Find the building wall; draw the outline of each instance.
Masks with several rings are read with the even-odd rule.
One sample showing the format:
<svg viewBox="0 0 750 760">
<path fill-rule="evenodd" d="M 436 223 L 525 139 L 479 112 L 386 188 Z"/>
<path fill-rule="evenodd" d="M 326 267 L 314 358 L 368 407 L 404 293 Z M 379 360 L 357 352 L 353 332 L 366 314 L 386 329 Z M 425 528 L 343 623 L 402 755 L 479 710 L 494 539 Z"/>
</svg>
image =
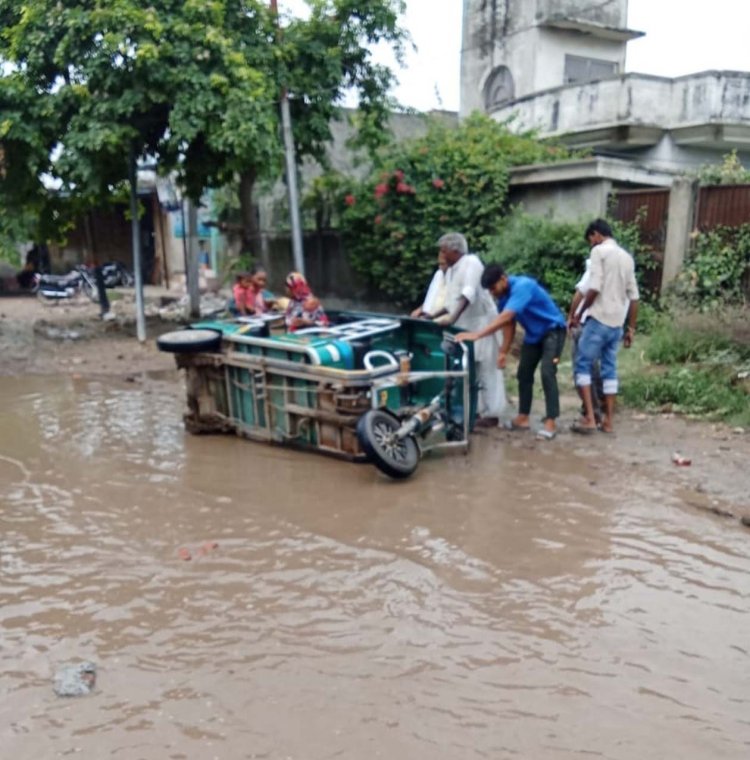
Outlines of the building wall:
<svg viewBox="0 0 750 760">
<path fill-rule="evenodd" d="M 509 0 L 489 2 L 485 0 L 465 0 L 464 5 L 461 70 L 461 115 L 465 116 L 475 110 L 485 110 L 485 84 L 497 66 L 507 66 L 513 78 L 516 99 L 535 92 L 564 84 L 564 65 L 566 53 L 587 58 L 596 58 L 616 62 L 621 73 L 624 69 L 626 46 L 622 38 L 610 35 L 608 39 L 595 34 L 551 28 L 558 18 L 574 18 L 610 29 L 623 30 L 627 15 L 627 0 L 613 0 L 607 3 L 592 4 L 589 0 Z"/>
<path fill-rule="evenodd" d="M 597 2 L 590 0 L 536 0 L 536 18 L 540 19 L 560 17 L 569 18 L 582 18 L 605 27 L 620 29 L 626 27 L 628 4 L 627 0 L 611 0 L 607 2 Z"/>
<path fill-rule="evenodd" d="M 607 206 L 607 199 L 612 188 L 612 182 L 605 179 L 592 179 L 583 181 L 532 186 L 515 187 L 511 185 L 509 193 L 509 202 L 514 206 L 522 206 L 524 211 L 532 215 L 556 221 L 583 222 L 606 214 Z"/>
<path fill-rule="evenodd" d="M 620 42 L 582 34 L 580 32 L 555 29 L 540 29 L 535 42 L 537 46 L 535 59 L 537 72 L 533 89 L 523 95 L 561 86 L 565 83 L 565 55 L 574 55 L 583 58 L 592 58 L 616 63 L 618 75 L 624 72 L 626 46 Z"/>
<path fill-rule="evenodd" d="M 493 112 L 493 117 L 503 120 L 515 115 L 521 127 L 539 129 L 545 137 L 621 125 L 640 127 L 649 126 L 664 130 L 684 129 L 709 124 L 725 123 L 750 126 L 750 73 L 734 72 L 703 72 L 674 79 L 640 74 L 630 74 L 598 82 L 564 86 L 530 95 Z"/>
</svg>

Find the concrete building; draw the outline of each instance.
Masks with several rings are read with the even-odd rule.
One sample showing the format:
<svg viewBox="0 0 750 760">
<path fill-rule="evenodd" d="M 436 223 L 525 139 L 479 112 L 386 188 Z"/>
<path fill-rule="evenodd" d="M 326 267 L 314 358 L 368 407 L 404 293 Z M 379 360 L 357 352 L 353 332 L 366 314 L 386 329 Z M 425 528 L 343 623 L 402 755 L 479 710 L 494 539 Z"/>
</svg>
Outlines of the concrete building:
<svg viewBox="0 0 750 760">
<path fill-rule="evenodd" d="M 745 165 L 750 164 L 750 72 L 709 71 L 673 79 L 624 72 L 627 42 L 643 34 L 627 28 L 627 0 L 593 3 L 589 0 L 465 0 L 461 73 L 461 115 L 480 110 L 499 120 L 511 119 L 517 129 L 536 129 L 542 137 L 556 137 L 571 147 L 590 148 L 594 154 L 620 158 L 662 172 L 684 172 L 705 163 L 717 162 L 721 156 L 735 149 Z"/>
<path fill-rule="evenodd" d="M 581 220 L 606 213 L 615 196 L 639 202 L 657 198 L 658 188 L 664 188 L 658 202 L 669 201 L 653 243 L 654 256 L 663 263 L 662 288 L 676 276 L 688 246 L 694 219 L 696 186 L 685 176 L 702 165 L 716 163 L 734 149 L 743 165 L 750 166 L 750 72 L 707 71 L 672 79 L 637 73 L 625 73 L 627 42 L 644 34 L 627 28 L 628 0 L 502 0 L 464 0 L 463 35 L 461 62 L 461 117 L 478 109 L 517 130 L 535 130 L 541 138 L 554 138 L 572 148 L 588 149 L 592 157 L 551 166 L 519 167 L 512 172 L 509 200 L 531 213 L 557 219 Z"/>
</svg>

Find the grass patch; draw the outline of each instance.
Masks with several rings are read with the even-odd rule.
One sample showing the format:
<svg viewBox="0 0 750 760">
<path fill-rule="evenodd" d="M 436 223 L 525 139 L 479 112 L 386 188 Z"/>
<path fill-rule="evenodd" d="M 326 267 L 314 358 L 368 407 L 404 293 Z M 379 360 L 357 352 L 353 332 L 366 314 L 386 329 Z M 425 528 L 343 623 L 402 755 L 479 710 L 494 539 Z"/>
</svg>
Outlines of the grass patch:
<svg viewBox="0 0 750 760">
<path fill-rule="evenodd" d="M 648 337 L 639 336 L 634 349 L 620 352 L 621 399 L 626 405 L 649 410 L 671 411 L 746 426 L 750 425 L 750 337 L 747 331 L 747 311 L 711 315 L 678 313 L 665 314 Z"/>
</svg>

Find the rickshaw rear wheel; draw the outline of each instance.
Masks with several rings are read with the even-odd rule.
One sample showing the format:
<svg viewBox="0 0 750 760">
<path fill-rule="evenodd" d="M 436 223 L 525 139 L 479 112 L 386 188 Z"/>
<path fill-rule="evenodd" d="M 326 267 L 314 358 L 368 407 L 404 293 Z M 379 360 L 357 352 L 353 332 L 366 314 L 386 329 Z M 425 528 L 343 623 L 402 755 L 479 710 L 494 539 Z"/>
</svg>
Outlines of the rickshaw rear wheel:
<svg viewBox="0 0 750 760">
<path fill-rule="evenodd" d="M 401 425 L 400 420 L 389 412 L 379 409 L 366 411 L 359 419 L 357 425 L 357 435 L 361 446 L 370 461 L 383 473 L 394 479 L 403 479 L 409 477 L 416 469 L 419 463 L 420 455 L 418 444 L 412 434 L 398 440 L 395 435 Z"/>
</svg>

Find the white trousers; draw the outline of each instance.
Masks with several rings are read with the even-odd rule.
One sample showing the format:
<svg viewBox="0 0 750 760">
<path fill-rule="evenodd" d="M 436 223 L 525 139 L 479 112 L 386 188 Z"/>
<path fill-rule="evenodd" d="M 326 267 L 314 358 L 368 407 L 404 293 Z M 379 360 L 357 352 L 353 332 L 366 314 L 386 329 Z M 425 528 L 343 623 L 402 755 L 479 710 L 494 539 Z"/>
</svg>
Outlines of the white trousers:
<svg viewBox="0 0 750 760">
<path fill-rule="evenodd" d="M 475 355 L 478 383 L 479 387 L 477 409 L 478 414 L 483 417 L 500 417 L 504 411 L 507 403 L 503 370 L 497 368 L 497 360 L 502 338 L 497 333 L 475 342 Z"/>
</svg>

